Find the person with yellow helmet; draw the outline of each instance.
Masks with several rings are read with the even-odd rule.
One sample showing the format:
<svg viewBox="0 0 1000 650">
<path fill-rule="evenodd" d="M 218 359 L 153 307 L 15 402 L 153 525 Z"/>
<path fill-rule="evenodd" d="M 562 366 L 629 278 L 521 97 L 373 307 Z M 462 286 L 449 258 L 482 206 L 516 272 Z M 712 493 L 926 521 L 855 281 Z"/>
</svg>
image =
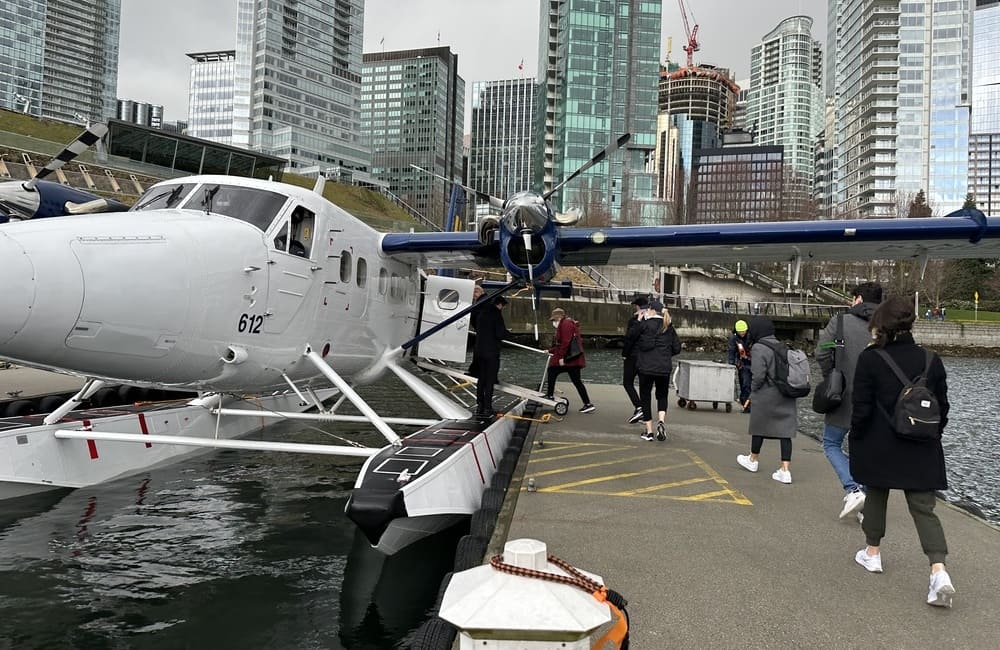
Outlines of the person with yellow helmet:
<svg viewBox="0 0 1000 650">
<path fill-rule="evenodd" d="M 748 323 L 742 319 L 736 321 L 733 331 L 728 342 L 728 361 L 730 365 L 736 366 L 739 384 L 739 402 L 743 408 L 743 413 L 750 413 L 750 398 L 752 374 L 751 370 L 749 346 L 747 339 Z"/>
</svg>

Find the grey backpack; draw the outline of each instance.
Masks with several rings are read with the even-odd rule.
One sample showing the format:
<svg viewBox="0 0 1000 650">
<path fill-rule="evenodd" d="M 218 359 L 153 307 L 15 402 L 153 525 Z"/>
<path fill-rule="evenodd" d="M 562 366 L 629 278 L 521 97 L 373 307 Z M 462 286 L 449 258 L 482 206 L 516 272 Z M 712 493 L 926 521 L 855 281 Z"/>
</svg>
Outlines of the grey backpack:
<svg viewBox="0 0 1000 650">
<path fill-rule="evenodd" d="M 775 352 L 775 371 L 774 384 L 782 395 L 792 398 L 799 398 L 807 396 L 811 390 L 810 381 L 810 369 L 807 355 L 802 351 L 788 346 L 779 342 L 775 344 L 762 339 L 756 342 L 764 344 Z"/>
</svg>

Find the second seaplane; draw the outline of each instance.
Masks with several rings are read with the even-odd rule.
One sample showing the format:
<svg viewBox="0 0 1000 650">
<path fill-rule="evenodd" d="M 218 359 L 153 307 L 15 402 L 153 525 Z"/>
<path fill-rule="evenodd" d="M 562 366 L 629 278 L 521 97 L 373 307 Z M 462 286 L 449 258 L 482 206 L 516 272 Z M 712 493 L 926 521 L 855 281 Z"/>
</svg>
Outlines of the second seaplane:
<svg viewBox="0 0 1000 650">
<path fill-rule="evenodd" d="M 614 228 L 575 228 L 579 214 L 555 214 L 548 200 L 563 184 L 544 193 L 525 191 L 497 203 L 499 216 L 485 219 L 477 232 L 380 233 L 322 197 L 322 178 L 312 191 L 277 182 L 224 176 L 198 176 L 167 180 L 150 188 L 129 211 L 10 222 L 0 231 L 0 357 L 20 364 L 84 377 L 84 388 L 46 415 L 0 421 L 0 498 L 58 486 L 77 487 L 127 475 L 176 459 L 195 446 L 338 454 L 366 458 L 347 511 L 376 547 L 388 554 L 476 509 L 512 433 L 511 418 L 475 418 L 462 402 L 424 380 L 413 358 L 464 362 L 467 318 L 472 308 L 473 281 L 424 273 L 431 267 L 504 266 L 512 280 L 494 293 L 529 287 L 536 298 L 560 265 L 782 261 L 913 258 L 1000 257 L 1000 220 L 972 211 L 946 218 L 726 224 Z M 233 439 L 258 428 L 261 418 L 366 421 L 385 437 L 387 446 L 313 445 Z M 114 384 L 196 392 L 198 396 L 173 410 L 133 410 L 102 418 L 99 423 L 76 409 L 104 385 Z M 438 418 L 426 420 L 377 414 L 354 389 L 388 374 L 398 377 Z M 517 413 L 537 392 L 506 386 L 512 401 L 500 410 Z M 612 154 L 629 139 L 624 136 L 563 182 Z M 420 426 L 417 432 L 401 438 L 394 426 Z M 344 415 L 338 409 L 347 400 L 362 415 Z"/>
</svg>

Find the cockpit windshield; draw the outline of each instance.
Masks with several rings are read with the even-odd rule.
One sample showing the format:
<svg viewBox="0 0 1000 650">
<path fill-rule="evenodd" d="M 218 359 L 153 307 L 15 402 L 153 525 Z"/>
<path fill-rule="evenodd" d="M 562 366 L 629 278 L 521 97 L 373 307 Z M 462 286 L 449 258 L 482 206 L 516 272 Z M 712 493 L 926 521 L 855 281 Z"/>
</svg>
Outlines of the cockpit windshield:
<svg viewBox="0 0 1000 650">
<path fill-rule="evenodd" d="M 131 211 L 139 211 L 178 207 L 196 184 L 190 183 L 183 183 L 185 184 L 167 185 L 162 185 L 154 187 L 144 193 L 131 209 Z"/>
<path fill-rule="evenodd" d="M 263 231 L 267 229 L 287 200 L 285 195 L 267 190 L 214 183 L 202 184 L 184 205 L 184 209 L 198 210 L 220 214 L 248 222 Z"/>
</svg>

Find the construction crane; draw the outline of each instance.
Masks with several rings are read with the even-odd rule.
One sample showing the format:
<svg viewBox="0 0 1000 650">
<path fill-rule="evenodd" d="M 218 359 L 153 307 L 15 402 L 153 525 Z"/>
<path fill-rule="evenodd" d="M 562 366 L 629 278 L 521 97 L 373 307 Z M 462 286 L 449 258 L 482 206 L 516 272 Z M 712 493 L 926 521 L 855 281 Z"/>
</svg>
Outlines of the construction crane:
<svg viewBox="0 0 1000 650">
<path fill-rule="evenodd" d="M 687 53 L 687 66 L 690 67 L 693 65 L 693 54 L 701 48 L 697 39 L 699 26 L 696 22 L 692 30 L 690 26 L 688 16 L 688 10 L 685 6 L 684 0 L 678 0 L 681 13 L 688 42 L 682 49 Z M 693 12 L 690 17 L 694 20 Z"/>
</svg>

